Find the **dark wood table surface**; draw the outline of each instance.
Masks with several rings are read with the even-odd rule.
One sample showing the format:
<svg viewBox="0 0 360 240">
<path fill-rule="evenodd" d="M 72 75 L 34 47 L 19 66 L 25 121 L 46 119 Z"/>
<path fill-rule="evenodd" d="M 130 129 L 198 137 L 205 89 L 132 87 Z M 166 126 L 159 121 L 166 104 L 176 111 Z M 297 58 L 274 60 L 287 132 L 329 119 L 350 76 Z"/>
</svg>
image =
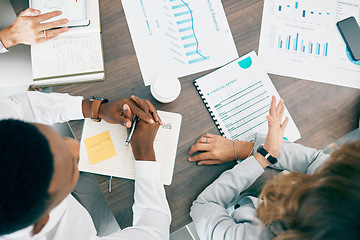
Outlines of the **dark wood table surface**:
<svg viewBox="0 0 360 240">
<path fill-rule="evenodd" d="M 232 167 L 235 163 L 230 163 L 217 166 L 198 166 L 187 161 L 189 149 L 202 134 L 209 133 L 219 134 L 217 129 L 193 85 L 192 81 L 208 72 L 204 72 L 181 78 L 182 91 L 178 99 L 170 104 L 163 104 L 158 102 L 152 97 L 149 87 L 144 86 L 140 70 L 122 5 L 120 0 L 100 0 L 100 8 L 106 80 L 102 82 L 79 84 L 53 87 L 53 91 L 75 95 L 81 95 L 88 98 L 94 95 L 108 98 L 112 100 L 118 100 L 133 94 L 143 98 L 150 99 L 157 109 L 181 113 L 183 118 L 172 185 L 165 187 L 173 218 L 171 226 L 171 233 L 190 222 L 189 211 L 192 202 L 198 194 L 224 171 Z M 320 149 L 324 147 L 357 128 L 359 123 L 360 97 L 360 90 L 315 82 L 274 75 L 269 75 L 302 134 L 302 138 L 297 142 L 307 146 Z M 238 52 L 240 56 L 258 48 L 263 6 L 263 0 L 222 0 L 223 4 Z M 112 179 L 112 193 L 108 192 L 109 177 L 96 175 L 97 181 L 122 229 L 132 224 L 132 212 L 134 181 L 123 179 Z M 13 0 L 13 4 L 17 12 L 27 8 L 29 1 Z M 81 135 L 82 121 L 74 121 L 70 124 L 79 140 Z"/>
</svg>

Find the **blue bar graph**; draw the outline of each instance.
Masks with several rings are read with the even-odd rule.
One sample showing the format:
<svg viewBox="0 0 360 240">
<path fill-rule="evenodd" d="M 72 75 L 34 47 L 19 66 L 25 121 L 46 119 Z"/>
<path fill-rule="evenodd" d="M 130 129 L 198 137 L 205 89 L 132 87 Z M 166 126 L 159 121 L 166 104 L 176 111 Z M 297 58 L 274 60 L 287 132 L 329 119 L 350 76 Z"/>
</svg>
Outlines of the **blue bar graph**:
<svg viewBox="0 0 360 240">
<path fill-rule="evenodd" d="M 318 42 L 310 41 L 306 39 L 303 38 L 299 32 L 295 34 L 283 36 L 279 35 L 277 44 L 277 48 L 281 49 L 288 50 L 300 53 L 315 54 L 315 55 L 327 57 L 328 56 L 328 52 L 329 44 L 328 42 Z"/>
<path fill-rule="evenodd" d="M 298 9 L 298 2 L 295 2 L 295 9 Z"/>
<path fill-rule="evenodd" d="M 172 13 L 175 18 L 175 21 L 178 28 L 179 36 L 182 42 L 182 47 L 183 51 L 182 56 L 187 59 L 183 59 L 183 63 L 194 64 L 210 59 L 210 57 L 203 54 L 200 47 L 202 46 L 196 34 L 197 33 L 194 28 L 194 23 L 193 12 L 191 8 L 191 1 L 187 0 L 169 0 L 171 5 Z"/>
<path fill-rule="evenodd" d="M 305 16 L 306 11 L 304 9 L 303 12 L 302 17 L 306 17 Z"/>
<path fill-rule="evenodd" d="M 181 37 L 182 40 L 186 40 L 192 38 L 194 38 L 194 35 L 192 34 L 190 35 L 189 35 Z"/>
<path fill-rule="evenodd" d="M 281 11 L 282 7 L 280 5 L 278 10 Z"/>
<path fill-rule="evenodd" d="M 191 13 L 189 11 L 185 11 L 183 12 L 182 12 L 174 14 L 175 17 L 177 17 L 189 14 Z"/>
</svg>

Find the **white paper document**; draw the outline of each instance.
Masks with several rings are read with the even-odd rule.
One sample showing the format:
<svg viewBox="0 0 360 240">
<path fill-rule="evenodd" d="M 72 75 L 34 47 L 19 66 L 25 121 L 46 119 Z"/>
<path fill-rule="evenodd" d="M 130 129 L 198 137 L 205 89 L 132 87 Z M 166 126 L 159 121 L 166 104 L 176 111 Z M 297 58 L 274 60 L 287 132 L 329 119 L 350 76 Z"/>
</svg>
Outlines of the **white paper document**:
<svg viewBox="0 0 360 240">
<path fill-rule="evenodd" d="M 205 1 L 191 0 L 122 0 L 124 10 L 143 77 L 145 85 L 149 85 L 159 76 L 166 73 L 180 77 L 206 70 L 221 66 L 229 62 L 238 57 L 238 55 L 226 17 L 221 0 L 209 0 Z"/>
<path fill-rule="evenodd" d="M 209 74 L 194 81 L 194 83 L 209 112 L 222 135 L 228 138 L 233 139 L 249 141 L 255 139 L 255 134 L 260 133 L 267 134 L 268 130 L 268 123 L 266 117 L 269 113 L 271 98 L 274 94 L 279 102 L 280 97 L 269 77 L 263 69 L 255 52 L 253 51 L 248 54 L 240 58 Z M 294 122 L 287 109 L 285 109 L 283 120 L 288 116 L 289 122 L 285 131 L 284 137 L 292 142 L 298 140 L 301 136 Z"/>
<path fill-rule="evenodd" d="M 336 26 L 337 21 L 342 20 L 350 16 L 354 16 L 359 22 L 360 18 L 360 1 L 358 0 L 289 0 L 265 0 L 264 5 L 259 51 L 259 56 L 263 63 L 266 71 L 270 73 L 310 80 L 327 83 L 356 88 L 360 88 L 360 61 L 353 60 Z"/>
<path fill-rule="evenodd" d="M 85 119 L 80 146 L 80 153 L 79 170 L 98 174 L 131 179 L 135 179 L 135 161 L 130 144 L 125 147 L 125 141 L 127 137 L 127 129 L 119 124 L 111 124 L 104 121 L 99 122 L 95 122 L 90 119 Z M 163 182 L 166 185 L 170 185 L 172 181 L 173 173 L 177 150 L 182 118 L 180 114 L 168 112 L 158 111 L 158 113 L 163 123 L 159 128 L 157 135 L 154 142 L 154 148 L 157 162 L 160 163 Z M 115 156 L 91 165 L 89 151 L 84 142 L 87 139 L 108 132 L 109 132 L 111 140 L 116 151 Z M 104 141 L 101 139 L 95 140 L 91 144 L 97 147 L 96 151 L 103 151 L 105 146 L 99 145 Z"/>
</svg>

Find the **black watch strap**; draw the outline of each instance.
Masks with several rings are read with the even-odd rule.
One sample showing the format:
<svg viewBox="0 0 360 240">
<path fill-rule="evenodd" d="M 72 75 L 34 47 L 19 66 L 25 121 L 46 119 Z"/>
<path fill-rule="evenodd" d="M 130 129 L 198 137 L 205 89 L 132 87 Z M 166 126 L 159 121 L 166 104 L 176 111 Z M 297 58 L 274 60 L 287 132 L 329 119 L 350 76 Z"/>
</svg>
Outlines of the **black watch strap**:
<svg viewBox="0 0 360 240">
<path fill-rule="evenodd" d="M 272 164 L 274 164 L 278 162 L 277 158 L 273 157 L 272 155 L 267 152 L 268 151 L 264 149 L 263 145 L 260 145 L 257 150 L 258 154 L 259 153 L 265 158 Z"/>
</svg>

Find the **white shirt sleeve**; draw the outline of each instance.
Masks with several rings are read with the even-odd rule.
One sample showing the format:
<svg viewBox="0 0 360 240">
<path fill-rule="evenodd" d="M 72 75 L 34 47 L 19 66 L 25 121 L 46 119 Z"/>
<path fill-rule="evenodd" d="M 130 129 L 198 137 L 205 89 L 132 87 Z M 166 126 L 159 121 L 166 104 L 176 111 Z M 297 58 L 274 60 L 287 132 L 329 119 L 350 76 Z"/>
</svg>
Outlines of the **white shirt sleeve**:
<svg viewBox="0 0 360 240">
<path fill-rule="evenodd" d="M 158 162 L 144 161 L 136 161 L 135 164 L 136 171 L 135 190 L 134 197 L 135 201 L 133 207 L 133 226 L 124 229 L 118 232 L 102 238 L 96 237 L 91 239 L 102 239 L 106 240 L 115 239 L 150 240 L 162 240 L 169 239 L 169 231 L 171 220 L 171 215 L 164 188 L 161 177 L 160 166 Z"/>
<path fill-rule="evenodd" d="M 53 124 L 57 122 L 62 122 L 79 119 L 83 119 L 82 104 L 83 97 L 77 97 L 66 94 L 54 93 L 45 93 L 29 91 L 25 93 L 0 99 L 0 119 L 16 119 L 30 122 L 34 122 L 46 124 Z"/>
<path fill-rule="evenodd" d="M 5 53 L 9 51 L 6 47 L 5 49 L 5 47 L 1 41 L 0 42 L 0 54 L 3 53 Z"/>
</svg>

